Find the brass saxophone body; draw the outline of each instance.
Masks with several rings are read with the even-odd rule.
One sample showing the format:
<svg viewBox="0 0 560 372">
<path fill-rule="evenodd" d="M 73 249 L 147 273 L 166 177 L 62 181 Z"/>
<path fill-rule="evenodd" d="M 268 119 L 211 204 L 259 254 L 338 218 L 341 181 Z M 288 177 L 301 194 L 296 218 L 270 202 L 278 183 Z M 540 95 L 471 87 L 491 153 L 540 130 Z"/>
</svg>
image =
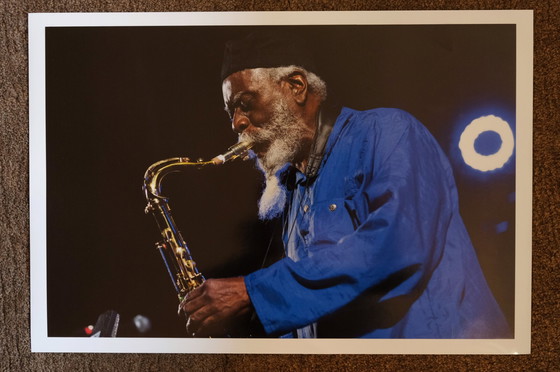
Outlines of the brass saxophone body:
<svg viewBox="0 0 560 372">
<path fill-rule="evenodd" d="M 144 177 L 143 189 L 147 203 L 144 213 L 154 215 L 162 240 L 156 243 L 156 247 L 160 253 L 178 296 L 181 303 L 187 294 L 204 283 L 205 278 L 198 270 L 185 241 L 184 240 L 171 215 L 168 198 L 161 194 L 162 181 L 167 174 L 185 171 L 192 168 L 199 169 L 219 165 L 243 155 L 252 147 L 252 143 L 242 142 L 231 147 L 223 154 L 219 155 L 208 161 L 191 162 L 189 158 L 181 157 L 169 158 L 152 164 L 146 171 Z"/>
</svg>

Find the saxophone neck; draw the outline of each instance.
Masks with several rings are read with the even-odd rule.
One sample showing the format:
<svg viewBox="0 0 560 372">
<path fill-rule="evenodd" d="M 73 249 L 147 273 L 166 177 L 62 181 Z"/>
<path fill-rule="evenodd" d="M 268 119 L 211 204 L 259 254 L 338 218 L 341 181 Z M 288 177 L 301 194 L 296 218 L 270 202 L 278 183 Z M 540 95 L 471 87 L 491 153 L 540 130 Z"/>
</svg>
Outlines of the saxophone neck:
<svg viewBox="0 0 560 372">
<path fill-rule="evenodd" d="M 165 176 L 171 173 L 180 172 L 190 167 L 195 167 L 199 168 L 215 164 L 210 161 L 206 161 L 192 162 L 188 157 L 176 157 L 159 161 L 151 165 L 145 172 L 143 188 L 145 193 L 146 199 L 149 201 L 156 199 L 164 198 L 161 194 L 161 183 Z"/>
<path fill-rule="evenodd" d="M 156 198 L 164 198 L 161 194 L 161 183 L 166 174 L 183 171 L 191 167 L 200 168 L 222 164 L 229 161 L 245 155 L 254 145 L 249 142 L 240 142 L 230 147 L 225 153 L 216 156 L 208 161 L 200 161 L 192 162 L 188 157 L 175 157 L 159 161 L 151 165 L 146 171 L 144 177 L 144 189 L 147 200 L 150 201 Z"/>
</svg>

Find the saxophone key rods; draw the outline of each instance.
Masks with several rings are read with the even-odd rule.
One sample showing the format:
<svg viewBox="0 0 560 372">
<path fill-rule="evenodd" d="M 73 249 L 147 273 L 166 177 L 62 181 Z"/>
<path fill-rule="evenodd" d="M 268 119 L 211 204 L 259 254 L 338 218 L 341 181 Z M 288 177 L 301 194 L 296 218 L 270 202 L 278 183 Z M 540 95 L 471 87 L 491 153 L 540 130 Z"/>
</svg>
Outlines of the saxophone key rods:
<svg viewBox="0 0 560 372">
<path fill-rule="evenodd" d="M 198 270 L 185 241 L 176 225 L 170 212 L 169 199 L 161 194 L 161 187 L 164 177 L 171 173 L 185 171 L 193 167 L 198 169 L 218 165 L 245 155 L 253 144 L 246 142 L 240 142 L 230 147 L 226 152 L 215 157 L 208 161 L 191 162 L 189 158 L 181 157 L 169 158 L 153 164 L 145 171 L 143 189 L 147 203 L 144 213 L 153 215 L 163 239 L 155 244 L 160 253 L 177 294 L 180 304 L 187 294 L 204 283 L 205 278 Z"/>
</svg>

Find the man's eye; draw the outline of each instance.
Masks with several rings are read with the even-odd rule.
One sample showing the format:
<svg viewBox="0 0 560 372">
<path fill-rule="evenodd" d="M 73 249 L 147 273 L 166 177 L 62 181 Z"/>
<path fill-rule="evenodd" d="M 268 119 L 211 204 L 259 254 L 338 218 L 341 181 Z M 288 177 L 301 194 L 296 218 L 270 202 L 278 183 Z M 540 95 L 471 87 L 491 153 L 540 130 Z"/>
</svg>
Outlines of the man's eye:
<svg viewBox="0 0 560 372">
<path fill-rule="evenodd" d="M 245 112 L 249 110 L 250 108 L 250 107 L 249 103 L 245 102 L 240 102 L 239 104 L 239 108 L 243 111 Z"/>
</svg>

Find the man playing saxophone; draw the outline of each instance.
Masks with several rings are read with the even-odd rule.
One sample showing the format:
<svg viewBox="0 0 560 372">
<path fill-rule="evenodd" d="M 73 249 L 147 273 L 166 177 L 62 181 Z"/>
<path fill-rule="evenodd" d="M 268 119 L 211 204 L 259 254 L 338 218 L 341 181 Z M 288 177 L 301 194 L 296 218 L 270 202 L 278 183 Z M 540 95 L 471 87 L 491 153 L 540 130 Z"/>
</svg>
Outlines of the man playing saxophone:
<svg viewBox="0 0 560 372">
<path fill-rule="evenodd" d="M 266 180 L 259 206 L 260 219 L 279 218 L 282 222 L 285 257 L 268 267 L 239 278 L 210 279 L 187 295 L 180 307 L 188 316 L 187 331 L 194 336 L 212 336 L 226 322 L 254 311 L 267 334 L 280 337 L 447 338 L 496 338 L 511 337 L 508 325 L 486 282 L 458 210 L 458 198 L 451 168 L 442 150 L 426 128 L 408 113 L 397 109 L 377 109 L 358 111 L 337 105 L 323 80 L 317 74 L 316 66 L 308 50 L 297 36 L 261 33 L 227 43 L 222 69 L 224 103 L 240 142 L 250 142 L 258 165 Z"/>
</svg>

